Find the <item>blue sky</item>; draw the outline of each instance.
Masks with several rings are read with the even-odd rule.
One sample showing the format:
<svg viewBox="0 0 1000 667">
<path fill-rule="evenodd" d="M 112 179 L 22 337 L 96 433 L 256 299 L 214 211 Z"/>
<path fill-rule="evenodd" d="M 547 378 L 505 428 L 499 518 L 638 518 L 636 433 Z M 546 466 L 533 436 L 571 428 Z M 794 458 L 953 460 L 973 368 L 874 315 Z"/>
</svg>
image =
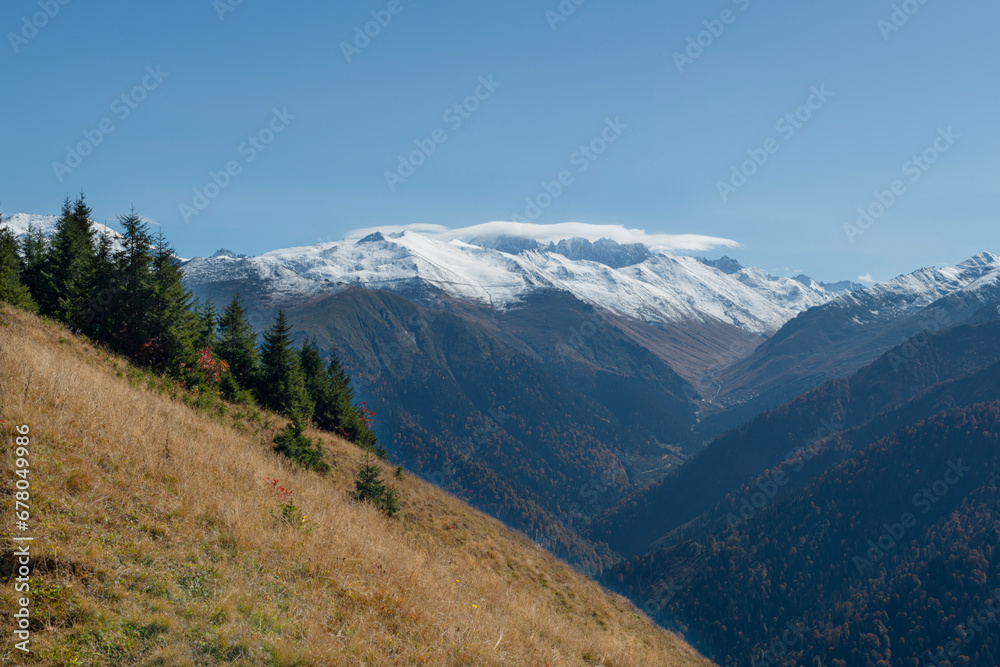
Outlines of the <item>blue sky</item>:
<svg viewBox="0 0 1000 667">
<path fill-rule="evenodd" d="M 159 223 L 183 256 L 209 254 L 221 246 L 248 253 L 338 239 L 354 228 L 427 223 L 461 227 L 537 213 L 525 204 L 566 171 L 572 179 L 533 222 L 619 224 L 657 234 L 701 234 L 737 240 L 742 248 L 718 250 L 781 275 L 799 269 L 824 281 L 868 275 L 880 281 L 925 265 L 954 263 L 982 250 L 1000 252 L 997 104 L 1000 96 L 1000 45 L 995 36 L 1000 7 L 991 0 L 900 2 L 893 29 L 894 2 L 880 0 L 783 3 L 746 0 L 682 3 L 584 1 L 566 18 L 558 0 L 484 3 L 414 0 L 279 4 L 250 0 L 114 3 L 103 0 L 7 0 L 0 16 L 4 91 L 0 201 L 3 212 L 55 213 L 65 195 L 85 190 L 99 220 L 112 220 L 131 206 Z M 844 232 L 863 206 L 879 213 L 877 192 L 891 192 L 895 180 L 899 196 L 865 228 Z M 371 41 L 345 56 L 344 49 L 374 16 L 387 23 Z M 762 154 L 743 185 L 720 194 L 719 182 L 731 181 L 733 167 Z M 705 46 L 679 68 L 674 55 L 699 38 Z M 411 175 L 398 161 L 420 147 L 426 147 Z M 227 186 L 198 201 L 213 172 Z M 907 161 L 926 150 L 937 162 L 916 168 Z M 96 143 L 78 162 L 66 149 Z M 796 111 L 806 120 L 780 126 L 777 121 Z M 580 148 L 591 143 L 603 153 L 581 158 Z M 463 114 L 452 110 L 475 93 Z"/>
</svg>

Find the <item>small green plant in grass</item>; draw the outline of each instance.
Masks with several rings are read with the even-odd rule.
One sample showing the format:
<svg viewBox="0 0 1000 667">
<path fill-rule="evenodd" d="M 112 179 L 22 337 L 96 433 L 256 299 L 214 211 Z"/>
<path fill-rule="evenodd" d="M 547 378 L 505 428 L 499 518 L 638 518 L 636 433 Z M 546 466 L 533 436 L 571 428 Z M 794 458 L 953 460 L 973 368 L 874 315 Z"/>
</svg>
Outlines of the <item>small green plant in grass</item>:
<svg viewBox="0 0 1000 667">
<path fill-rule="evenodd" d="M 296 414 L 287 426 L 275 436 L 274 441 L 275 450 L 302 466 L 321 473 L 329 472 L 329 465 L 325 460 L 325 452 L 320 443 L 305 435 L 301 418 Z"/>
<path fill-rule="evenodd" d="M 308 533 L 311 529 L 308 524 L 306 515 L 295 504 L 292 499 L 292 494 L 281 485 L 277 479 L 271 478 L 265 478 L 275 493 L 283 500 L 276 510 L 270 510 L 273 518 L 280 523 L 304 530 Z"/>
<path fill-rule="evenodd" d="M 382 479 L 380 466 L 370 451 L 366 451 L 361 460 L 355 480 L 355 499 L 362 502 L 370 502 L 388 516 L 395 516 L 401 508 L 396 489 Z"/>
</svg>

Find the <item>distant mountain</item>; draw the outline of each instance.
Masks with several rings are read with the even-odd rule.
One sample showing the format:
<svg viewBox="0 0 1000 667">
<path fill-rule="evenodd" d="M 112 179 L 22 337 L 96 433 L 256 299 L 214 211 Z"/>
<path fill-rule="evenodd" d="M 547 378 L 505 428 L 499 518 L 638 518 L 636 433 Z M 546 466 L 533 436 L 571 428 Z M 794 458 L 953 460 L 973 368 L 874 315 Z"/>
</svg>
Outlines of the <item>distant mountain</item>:
<svg viewBox="0 0 1000 667">
<path fill-rule="evenodd" d="M 925 268 L 872 287 L 853 291 L 794 317 L 765 342 L 742 359 L 715 375 L 695 381 L 704 396 L 713 397 L 709 411 L 723 413 L 706 419 L 705 432 L 711 436 L 745 421 L 764 410 L 781 404 L 829 379 L 846 376 L 923 330 L 937 331 L 963 323 L 986 321 L 1000 317 L 1000 258 L 990 253 L 981 253 L 956 266 L 942 269 Z"/>
<path fill-rule="evenodd" d="M 764 664 L 773 645 L 781 652 L 775 664 L 879 665 L 884 664 L 930 664 L 928 655 L 955 637 L 955 628 L 1000 586 L 996 553 L 1000 553 L 998 428 L 1000 420 L 1000 320 L 955 327 L 936 334 L 925 332 L 896 347 L 849 378 L 833 380 L 717 439 L 693 460 L 663 480 L 627 498 L 592 523 L 587 536 L 630 558 L 602 574 L 604 581 L 631 596 L 669 626 L 684 630 L 702 651 L 722 664 Z M 989 639 L 962 652 L 975 664 L 995 664 L 1000 637 L 993 629 Z M 958 484 L 940 484 L 950 464 L 960 460 L 968 468 Z M 907 510 L 919 518 L 919 523 L 883 537 Z M 869 548 L 880 540 L 889 546 L 865 564 Z M 794 645 L 779 642 L 789 622 L 795 628 Z M 924 489 L 935 489 L 937 496 L 924 500 Z M 718 618 L 739 618 L 739 622 L 720 624 Z"/>
<path fill-rule="evenodd" d="M 244 254 L 237 254 L 227 249 L 222 248 L 212 255 L 213 259 L 223 258 L 232 259 L 249 259 L 249 256 Z"/>
<path fill-rule="evenodd" d="M 787 278 L 776 278 L 756 269 L 742 269 L 730 275 L 690 257 L 663 255 L 638 244 L 622 245 L 609 240 L 566 239 L 545 247 L 532 240 L 503 237 L 443 241 L 411 231 L 386 235 L 375 232 L 364 239 L 273 251 L 247 260 L 239 269 L 246 280 L 269 279 L 272 291 L 307 298 L 351 286 L 385 290 L 408 297 L 429 296 L 435 288 L 454 298 L 504 311 L 518 304 L 524 297 L 540 290 L 560 290 L 613 314 L 652 324 L 723 323 L 750 333 L 769 335 L 799 312 L 837 297 L 841 292 L 827 290 L 818 283 L 806 284 Z M 187 279 L 195 288 L 234 278 L 234 269 L 227 257 L 195 258 L 184 267 Z"/>
<path fill-rule="evenodd" d="M 34 227 L 42 231 L 44 235 L 49 236 L 54 232 L 60 217 L 55 216 L 17 213 L 8 217 L 3 218 L 1 226 L 9 228 L 17 238 L 22 238 L 27 235 L 29 228 Z M 98 235 L 106 233 L 113 239 L 114 243 L 118 244 L 121 235 L 113 229 L 102 224 L 92 221 L 93 228 Z"/>
<path fill-rule="evenodd" d="M 669 626 L 682 629 L 697 648 L 718 663 L 728 665 L 772 664 L 877 667 L 881 665 L 1000 665 L 1000 633 L 993 613 L 1000 605 L 1000 401 L 996 400 L 998 366 L 988 374 L 993 400 L 925 417 L 914 411 L 911 424 L 848 454 L 830 469 L 799 486 L 794 466 L 775 472 L 741 497 L 757 504 L 748 511 L 734 504 L 731 511 L 746 517 L 672 547 L 630 560 L 607 573 L 605 579 L 632 596 Z M 783 484 L 796 487 L 771 501 L 762 490 Z M 835 436 L 829 446 L 836 449 L 840 446 Z"/>
<path fill-rule="evenodd" d="M 784 463 L 790 454 L 856 428 L 857 446 L 862 446 L 899 428 L 941 410 L 984 400 L 1000 399 L 988 381 L 978 375 L 1000 363 L 1000 320 L 977 325 L 956 327 L 936 335 L 925 334 L 900 345 L 850 377 L 830 381 L 780 407 L 756 417 L 752 421 L 719 437 L 692 461 L 662 481 L 625 500 L 595 523 L 589 536 L 595 541 L 606 542 L 616 551 L 629 556 L 648 552 L 678 536 L 692 521 L 719 522 L 726 513 L 724 497 L 739 498 L 741 492 L 769 470 Z M 975 389 L 962 389 L 961 378 L 976 378 Z M 798 484 L 807 480 L 808 473 L 796 474 Z M 821 470 L 816 461 L 810 467 Z"/>
</svg>

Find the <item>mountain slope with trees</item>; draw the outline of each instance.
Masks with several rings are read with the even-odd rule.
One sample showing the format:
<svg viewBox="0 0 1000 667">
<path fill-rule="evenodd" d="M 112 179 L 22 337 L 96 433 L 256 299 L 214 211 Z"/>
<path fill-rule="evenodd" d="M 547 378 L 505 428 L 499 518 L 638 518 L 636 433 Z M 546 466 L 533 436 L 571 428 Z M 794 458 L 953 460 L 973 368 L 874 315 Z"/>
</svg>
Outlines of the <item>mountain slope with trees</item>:
<svg viewBox="0 0 1000 667">
<path fill-rule="evenodd" d="M 722 664 L 833 665 L 994 665 L 1000 656 L 1000 400 L 951 410 L 905 428 L 858 451 L 805 486 L 776 499 L 748 519 L 674 547 L 629 560 L 608 575 L 622 591 L 647 599 L 647 604 L 688 634 L 699 648 Z M 667 596 L 654 597 L 664 581 L 675 582 Z"/>
<path fill-rule="evenodd" d="M 865 438 L 855 443 L 859 447 L 952 404 L 967 405 L 978 400 L 992 400 L 987 384 L 952 397 L 950 402 L 936 408 L 938 402 L 909 404 L 933 387 L 980 372 L 1000 360 L 1000 322 L 993 321 L 977 325 L 959 326 L 937 334 L 926 332 L 888 352 L 867 367 L 848 378 L 831 381 L 717 439 L 689 463 L 668 478 L 622 501 L 593 525 L 590 538 L 610 544 L 613 549 L 630 557 L 653 549 L 655 543 L 697 519 L 718 521 L 722 513 L 719 505 L 725 496 L 736 496 L 767 471 L 797 458 L 807 460 L 806 473 L 795 475 L 798 484 L 835 462 L 841 453 L 820 454 L 824 443 L 837 433 L 864 428 Z M 897 409 L 896 419 L 875 418 Z"/>
<path fill-rule="evenodd" d="M 316 418 L 324 425 L 385 457 L 385 449 L 378 445 L 367 409 L 356 404 L 348 376 L 343 371 L 334 348 L 326 361 L 311 346 L 295 351 L 284 313 L 279 311 L 260 347 L 237 294 L 219 317 L 213 302 L 196 302 L 182 280 L 181 263 L 162 232 L 152 236 L 147 223 L 134 210 L 118 219 L 122 231 L 114 239 L 107 228 L 98 236 L 83 193 L 74 201 L 66 198 L 58 221 L 49 238 L 32 226 L 18 243 L 8 229 L 0 228 L 0 299 L 47 316 L 131 359 L 136 364 L 167 375 L 212 401 L 218 395 L 250 405 L 258 404 L 290 416 L 293 421 L 291 433 L 297 445 L 284 451 L 299 453 L 310 466 L 323 468 L 314 448 L 301 435 L 303 422 Z"/>
<path fill-rule="evenodd" d="M 320 442 L 332 469 L 323 475 L 298 465 L 273 450 L 272 440 L 282 421 L 271 413 L 252 418 L 239 404 L 203 407 L 174 393 L 170 379 L 140 369 L 49 320 L 0 303 L 0 440 L 11 444 L 27 430 L 30 467 L 31 545 L 31 652 L 24 665 L 256 665 L 274 667 L 345 665 L 604 665 L 620 667 L 710 665 L 671 633 L 655 626 L 623 598 L 612 595 L 516 533 L 418 478 L 394 473 L 366 449 L 307 426 L 305 435 Z M 9 627 L 16 594 L 10 579 L 16 560 L 8 539 L 0 551 L 0 622 Z M 387 477 L 405 502 L 393 519 L 373 501 L 355 499 L 359 481 L 368 489 L 383 488 Z M 15 458 L 0 459 L 3 479 L 15 480 Z M 23 660 L 6 641 L 0 659 Z M 2 497 L 11 502 L 11 485 L 7 484 Z"/>
</svg>

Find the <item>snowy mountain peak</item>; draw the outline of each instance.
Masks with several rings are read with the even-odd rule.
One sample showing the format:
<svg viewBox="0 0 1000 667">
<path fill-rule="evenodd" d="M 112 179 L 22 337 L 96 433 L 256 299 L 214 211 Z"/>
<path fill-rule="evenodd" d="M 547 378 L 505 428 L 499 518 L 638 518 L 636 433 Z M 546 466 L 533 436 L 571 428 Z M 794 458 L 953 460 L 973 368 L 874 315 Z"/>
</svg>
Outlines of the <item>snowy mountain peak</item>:
<svg viewBox="0 0 1000 667">
<path fill-rule="evenodd" d="M 382 233 L 377 231 L 357 241 L 357 244 L 373 243 L 376 242 L 385 241 L 385 238 Z"/>
<path fill-rule="evenodd" d="M 721 259 L 713 260 L 703 258 L 699 258 L 699 261 L 709 266 L 716 268 L 724 273 L 732 275 L 740 271 L 744 268 L 739 262 L 727 256 L 723 256 Z"/>
<path fill-rule="evenodd" d="M 192 287 L 245 281 L 288 299 L 305 299 L 340 290 L 349 285 L 391 291 L 414 299 L 443 292 L 451 297 L 502 311 L 516 306 L 528 295 L 543 290 L 563 290 L 588 303 L 620 316 L 652 323 L 723 323 L 755 333 L 770 334 L 801 310 L 830 301 L 841 293 L 820 286 L 772 276 L 758 269 L 742 269 L 730 274 L 691 257 L 664 254 L 639 243 L 621 243 L 611 238 L 570 238 L 546 243 L 507 234 L 488 234 L 459 237 L 407 228 L 369 232 L 361 237 L 314 246 L 277 250 L 237 263 L 222 257 L 193 259 L 184 266 L 186 279 Z"/>
<path fill-rule="evenodd" d="M 901 313 L 913 312 L 926 307 L 947 296 L 960 294 L 986 301 L 1000 296 L 1000 257 L 987 252 L 981 252 L 953 267 L 938 268 L 932 267 L 923 268 L 880 284 L 854 291 L 840 298 L 839 304 L 850 311 L 857 322 L 868 322 L 893 319 Z"/>
<path fill-rule="evenodd" d="M 212 258 L 242 259 L 247 259 L 249 255 L 241 254 L 237 254 L 230 250 L 225 248 L 221 248 L 212 255 Z"/>
<path fill-rule="evenodd" d="M 1000 257 L 988 252 L 980 252 L 969 259 L 957 265 L 956 268 L 965 271 L 988 271 L 1000 268 Z"/>
<path fill-rule="evenodd" d="M 564 256 L 572 260 L 584 260 L 597 262 L 615 268 L 620 268 L 637 264 L 649 258 L 652 254 L 646 246 L 640 243 L 626 244 L 620 244 L 612 239 L 602 238 L 594 242 L 584 238 L 576 237 L 549 244 L 547 250 Z"/>
<path fill-rule="evenodd" d="M 1 226 L 9 228 L 18 239 L 25 237 L 32 228 L 40 230 L 46 236 L 50 236 L 55 230 L 60 219 L 58 216 L 19 213 L 3 219 Z M 99 223 L 90 221 L 97 235 L 108 233 L 117 246 L 121 234 L 111 228 Z"/>
</svg>

